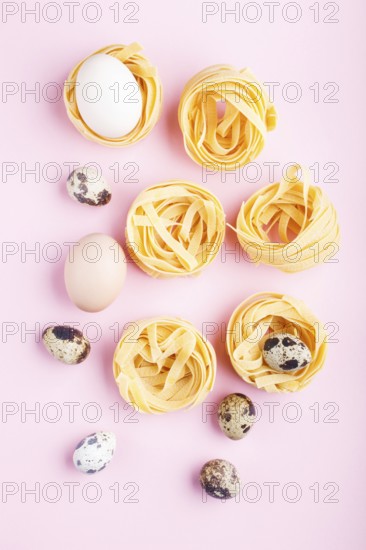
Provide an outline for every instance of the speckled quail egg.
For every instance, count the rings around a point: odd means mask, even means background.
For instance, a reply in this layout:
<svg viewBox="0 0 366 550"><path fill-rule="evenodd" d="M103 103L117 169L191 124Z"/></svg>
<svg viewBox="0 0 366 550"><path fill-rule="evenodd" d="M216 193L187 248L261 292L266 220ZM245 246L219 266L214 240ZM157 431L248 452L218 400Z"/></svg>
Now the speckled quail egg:
<svg viewBox="0 0 366 550"><path fill-rule="evenodd" d="M312 360L311 352L303 341L289 333L275 333L265 340L262 351L264 360L270 368L278 372L293 373L307 366Z"/></svg>
<svg viewBox="0 0 366 550"><path fill-rule="evenodd" d="M234 465L227 461L222 459L214 459L205 463L202 468L200 474L200 482L202 487L209 496L220 499L227 499L236 496L240 490L240 480L238 472Z"/></svg>
<svg viewBox="0 0 366 550"><path fill-rule="evenodd" d="M225 397L220 403L218 410L218 419L219 425L224 434L232 440L239 440L245 437L255 421L256 413L254 405L250 398L243 394L239 393L234 393Z"/></svg>
<svg viewBox="0 0 366 550"><path fill-rule="evenodd" d="M100 175L96 168L92 166L86 167L80 166L73 171L69 176L67 180L67 190L70 197L75 200L81 203L93 206L100 206L108 204L111 199L111 190L109 185L103 176Z"/></svg>
<svg viewBox="0 0 366 550"><path fill-rule="evenodd" d="M73 456L73 461L76 468L82 472L88 474L93 474L102 470L106 467L108 463L112 460L116 446L116 437L114 433L101 431L92 434L83 439L76 447Z"/></svg>
<svg viewBox="0 0 366 550"><path fill-rule="evenodd" d="M61 325L55 325L49 327L43 332L42 339L45 347L52 356L66 364L72 365L83 362L88 356L90 352L90 341L85 337L81 331L69 326Z"/></svg>

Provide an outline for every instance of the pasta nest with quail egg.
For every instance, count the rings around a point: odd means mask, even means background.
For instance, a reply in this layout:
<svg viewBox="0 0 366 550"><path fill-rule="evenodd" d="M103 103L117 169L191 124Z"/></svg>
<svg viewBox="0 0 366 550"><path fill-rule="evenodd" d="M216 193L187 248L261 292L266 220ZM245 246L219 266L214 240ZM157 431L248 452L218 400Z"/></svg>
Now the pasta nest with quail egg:
<svg viewBox="0 0 366 550"><path fill-rule="evenodd" d="M232 314L227 327L226 346L232 365L238 374L244 381L268 392L294 392L305 388L324 365L327 349L326 334L321 323L302 301L289 296L276 293L259 293L250 297L239 305ZM305 367L295 372L283 373L275 372L264 361L262 351L265 340L271 335L283 332L289 333L301 339L307 346L311 353L311 362Z"/></svg>

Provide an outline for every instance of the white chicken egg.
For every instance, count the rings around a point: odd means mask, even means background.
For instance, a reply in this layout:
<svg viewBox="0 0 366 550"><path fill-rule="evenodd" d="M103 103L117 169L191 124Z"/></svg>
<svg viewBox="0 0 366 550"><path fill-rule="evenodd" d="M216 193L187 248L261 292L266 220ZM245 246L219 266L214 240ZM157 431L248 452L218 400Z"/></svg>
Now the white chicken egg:
<svg viewBox="0 0 366 550"><path fill-rule="evenodd" d="M82 63L76 78L76 100L79 112L86 125L99 135L106 138L119 138L128 134L135 128L141 117L142 111L142 100L141 91L135 77L125 64L113 56L105 54L95 54Z"/></svg>

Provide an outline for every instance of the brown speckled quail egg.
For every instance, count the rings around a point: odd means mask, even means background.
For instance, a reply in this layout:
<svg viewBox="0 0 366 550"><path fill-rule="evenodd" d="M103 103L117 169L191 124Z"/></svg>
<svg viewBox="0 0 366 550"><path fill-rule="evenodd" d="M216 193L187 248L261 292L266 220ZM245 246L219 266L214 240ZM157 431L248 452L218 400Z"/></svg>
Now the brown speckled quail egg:
<svg viewBox="0 0 366 550"><path fill-rule="evenodd" d="M100 175L95 167L91 166L86 167L80 166L73 171L69 176L67 180L67 190L70 197L78 202L92 206L100 206L108 204L111 199L111 189L104 177Z"/></svg>
<svg viewBox="0 0 366 550"><path fill-rule="evenodd" d="M312 360L311 352L303 341L289 333L275 333L265 340L262 351L264 360L270 368L278 372L292 373L306 367Z"/></svg>
<svg viewBox="0 0 366 550"><path fill-rule="evenodd" d="M42 338L45 347L52 356L66 364L73 365L83 362L88 356L90 352L90 341L85 337L81 331L69 326L58 325L48 327L43 333Z"/></svg>
<svg viewBox="0 0 366 550"><path fill-rule="evenodd" d="M243 394L239 393L234 393L225 397L220 403L218 410L218 420L220 428L226 436L233 440L238 440L243 439L251 428L255 421L256 413L254 405L250 398Z"/></svg>
<svg viewBox="0 0 366 550"><path fill-rule="evenodd" d="M227 461L222 459L215 459L207 462L202 467L200 475L200 482L202 487L209 496L219 499L226 499L235 497L240 492L240 480L238 472L234 465Z"/></svg>
<svg viewBox="0 0 366 550"><path fill-rule="evenodd" d="M116 437L113 432L100 432L91 434L85 438L77 445L73 454L73 461L76 468L82 472L88 474L93 474L102 470L106 467L108 463L112 460L116 446Z"/></svg>

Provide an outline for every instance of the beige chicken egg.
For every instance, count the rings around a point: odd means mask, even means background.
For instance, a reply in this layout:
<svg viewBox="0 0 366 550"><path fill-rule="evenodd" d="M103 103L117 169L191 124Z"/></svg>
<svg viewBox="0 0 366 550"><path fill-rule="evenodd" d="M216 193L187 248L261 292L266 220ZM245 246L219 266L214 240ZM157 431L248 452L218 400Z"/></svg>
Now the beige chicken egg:
<svg viewBox="0 0 366 550"><path fill-rule="evenodd" d="M109 306L117 297L123 286L126 274L126 262L125 255L120 245L110 236L99 233L93 233L82 238L71 248L65 264L64 275L66 289L70 298L77 307L88 312L98 312Z"/></svg>

